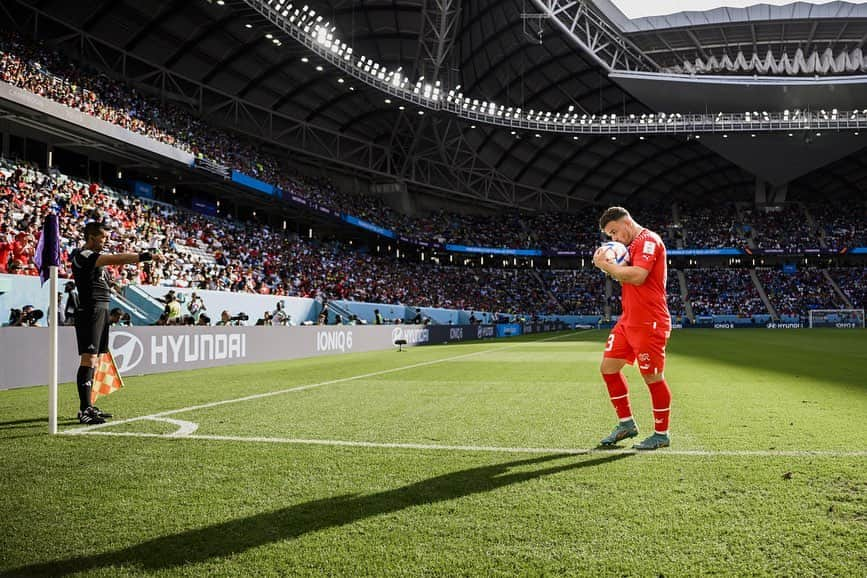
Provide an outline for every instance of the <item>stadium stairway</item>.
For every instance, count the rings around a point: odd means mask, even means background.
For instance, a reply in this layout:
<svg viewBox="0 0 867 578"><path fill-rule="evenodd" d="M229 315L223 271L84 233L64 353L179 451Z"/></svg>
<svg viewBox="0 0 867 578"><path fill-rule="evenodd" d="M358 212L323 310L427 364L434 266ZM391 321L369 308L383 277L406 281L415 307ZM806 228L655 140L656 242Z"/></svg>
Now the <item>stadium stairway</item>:
<svg viewBox="0 0 867 578"><path fill-rule="evenodd" d="M835 292L838 298L845 304L847 308L854 308L854 304L850 300L848 297L842 290L827 270L822 270L822 273L825 277Z"/></svg>
<svg viewBox="0 0 867 578"><path fill-rule="evenodd" d="M749 248L753 249L757 248L755 228L752 222L747 222L747 218L744 212L746 210L752 208L750 204L745 202L737 202L735 206L737 213L739 234L745 239ZM747 236L743 229L744 225L749 225L749 232Z"/></svg>
<svg viewBox="0 0 867 578"><path fill-rule="evenodd" d="M694 323L695 322L695 318L689 297L688 287L685 274L681 269L675 270L679 283L681 299L684 307L684 312L689 320Z"/></svg>
<svg viewBox="0 0 867 578"><path fill-rule="evenodd" d="M152 319L141 309L124 297L126 296L114 293L111 295L110 308L119 308L130 316L131 325L151 325L157 318Z"/></svg>
<svg viewBox="0 0 867 578"><path fill-rule="evenodd" d="M173 249L178 253L187 256L191 261L212 264L216 262L214 254L198 246L191 246L180 244L174 244Z"/></svg>
<svg viewBox="0 0 867 578"><path fill-rule="evenodd" d="M354 314L352 312L349 308L340 305L334 301L328 301L328 316L327 323L330 324L334 323L336 315L340 315L343 321L345 322L351 319Z"/></svg>
<svg viewBox="0 0 867 578"><path fill-rule="evenodd" d="M566 313L566 310L562 303L553 292L545 282L543 278L539 272L535 270L530 270L531 273L535 278L539 284L544 290L548 298L553 302L557 304L558 309L560 313Z"/></svg>
<svg viewBox="0 0 867 578"><path fill-rule="evenodd" d="M675 230L682 230L682 224L680 220L680 207L676 202L671 205L672 215L672 223ZM683 235L678 236L676 235L671 236L675 239L675 246L677 249L681 249L685 248ZM681 287L685 293L685 286Z"/></svg>
<svg viewBox="0 0 867 578"><path fill-rule="evenodd" d="M774 321L779 321L780 318L776 310L770 301L764 288L760 280L759 279L755 269L750 269L750 276L766 308Z"/></svg>
<svg viewBox="0 0 867 578"><path fill-rule="evenodd" d="M135 309L143 318L140 324L145 325L152 325L157 321L164 310L164 305L149 295L140 288L134 285L129 285L125 287L123 295L124 301L130 307ZM123 309L127 309L123 305L119 305ZM129 314L133 315L131 309ZM135 316L133 318L135 323Z"/></svg>
<svg viewBox="0 0 867 578"><path fill-rule="evenodd" d="M805 218L812 232L814 232L815 236L819 243L819 246L824 248L828 246L827 245L823 234L820 234L819 229L814 218L804 203L799 203Z"/></svg>

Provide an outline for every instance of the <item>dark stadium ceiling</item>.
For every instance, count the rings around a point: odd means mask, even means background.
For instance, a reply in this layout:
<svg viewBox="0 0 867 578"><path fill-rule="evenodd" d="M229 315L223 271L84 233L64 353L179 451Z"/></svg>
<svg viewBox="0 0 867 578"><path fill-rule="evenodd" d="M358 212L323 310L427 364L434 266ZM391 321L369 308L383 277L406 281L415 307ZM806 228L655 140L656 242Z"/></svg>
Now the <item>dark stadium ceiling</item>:
<svg viewBox="0 0 867 578"><path fill-rule="evenodd" d="M3 20L40 39L60 46L91 37L165 69L250 102L341 133L388 145L400 115L412 115L410 122L421 123L409 104L404 112L397 109L401 102L386 103L383 95L356 82L338 83L338 74L326 65L321 72L316 68L321 62L287 37L279 47L267 38L262 20L240 1L173 0L164 2L153 0L20 0L2 3ZM704 198L709 197L752 198L756 178L697 141L683 137L587 137L523 134L511 135L508 130L479 124L474 128L462 122L462 132L479 160L514 182L555 193L562 204L564 197L601 202L648 197ZM613 82L553 28L544 27L541 45L520 15L532 9L530 0L475 0L462 2L453 62L441 78L462 86L465 94L527 108L564 110L570 105L589 114L652 112ZM356 50L391 68L415 69L424 0L310 0L309 5L337 26L342 38ZM837 171L840 178L804 176L791 187L808 195L864 192L866 170L856 154L823 170ZM101 66L97 59L89 55L90 64ZM136 73L127 71L134 83Z"/></svg>

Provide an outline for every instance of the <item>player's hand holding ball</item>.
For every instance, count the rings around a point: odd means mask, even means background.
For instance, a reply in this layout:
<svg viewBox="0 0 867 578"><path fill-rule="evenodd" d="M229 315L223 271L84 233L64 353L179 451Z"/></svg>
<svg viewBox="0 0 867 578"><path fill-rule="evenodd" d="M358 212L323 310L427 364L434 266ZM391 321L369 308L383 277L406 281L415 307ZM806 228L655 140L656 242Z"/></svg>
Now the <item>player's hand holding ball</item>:
<svg viewBox="0 0 867 578"><path fill-rule="evenodd" d="M621 265L629 265L629 252L624 244L614 241L610 241L605 243L596 250L593 257L593 261L595 266L608 274L606 266L610 264Z"/></svg>

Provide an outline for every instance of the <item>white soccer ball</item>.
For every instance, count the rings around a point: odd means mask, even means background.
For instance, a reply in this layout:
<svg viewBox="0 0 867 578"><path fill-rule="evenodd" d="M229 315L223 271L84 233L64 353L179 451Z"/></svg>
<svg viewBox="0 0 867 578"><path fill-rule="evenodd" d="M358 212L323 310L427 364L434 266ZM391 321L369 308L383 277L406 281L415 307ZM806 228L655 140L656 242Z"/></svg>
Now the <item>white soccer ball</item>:
<svg viewBox="0 0 867 578"><path fill-rule="evenodd" d="M629 253L627 247L621 243L614 241L610 241L603 244L600 249L602 250L606 261L612 263L619 265L629 265Z"/></svg>

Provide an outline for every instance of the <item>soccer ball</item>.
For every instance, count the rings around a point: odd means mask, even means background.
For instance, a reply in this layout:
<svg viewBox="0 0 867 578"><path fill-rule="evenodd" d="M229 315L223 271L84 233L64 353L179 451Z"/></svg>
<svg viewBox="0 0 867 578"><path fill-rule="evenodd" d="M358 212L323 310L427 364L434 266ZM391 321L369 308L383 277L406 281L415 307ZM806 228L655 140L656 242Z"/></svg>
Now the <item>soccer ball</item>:
<svg viewBox="0 0 867 578"><path fill-rule="evenodd" d="M601 248L607 262L619 265L629 265L629 253L627 247L621 243L614 241L610 241L603 244Z"/></svg>

